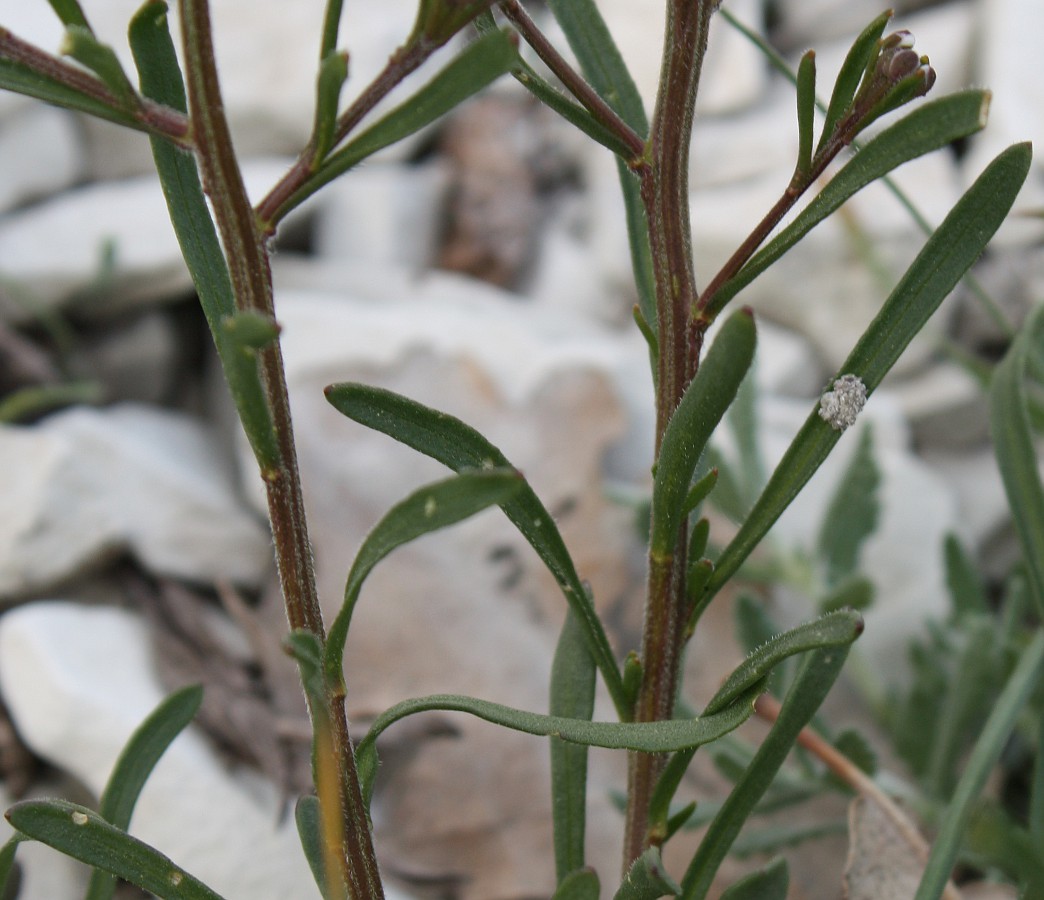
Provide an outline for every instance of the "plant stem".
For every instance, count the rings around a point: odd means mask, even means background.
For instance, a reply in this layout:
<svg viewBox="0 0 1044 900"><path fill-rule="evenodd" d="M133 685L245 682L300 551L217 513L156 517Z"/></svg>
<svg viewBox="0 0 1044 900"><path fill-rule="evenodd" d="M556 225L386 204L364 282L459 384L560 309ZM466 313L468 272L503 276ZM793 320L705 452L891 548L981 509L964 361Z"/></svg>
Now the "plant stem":
<svg viewBox="0 0 1044 900"><path fill-rule="evenodd" d="M576 99L598 122L618 137L629 149L635 160L643 155L645 148L644 141L569 63L559 53L516 0L506 0L500 4L501 11L517 28L520 36L531 46L538 56Z"/></svg>
<svg viewBox="0 0 1044 900"><path fill-rule="evenodd" d="M648 222L656 294L658 335L656 448L657 454L669 420L695 372L697 361L692 351L701 338L690 336L690 318L697 296L691 252L688 186L688 160L695 101L710 19L717 5L715 0L668 0L663 66L648 148L649 164L639 170L642 198ZM673 554L662 558L650 557L642 652L643 677L635 705L634 721L654 721L671 719L676 695L686 615L684 583L686 568L687 529L683 527ZM665 759L661 756L632 752L629 762L629 782L624 844L624 871L649 843L649 800Z"/></svg>
<svg viewBox="0 0 1044 900"><path fill-rule="evenodd" d="M205 189L212 201L229 268L237 309L274 315L270 267L265 245L248 199L234 152L221 98L214 59L207 0L182 0L182 25L189 107ZM258 351L261 374L277 438L279 458L261 472L266 489L278 569L290 629L306 629L323 641L325 636L314 573L282 358L277 340ZM314 721L330 723L329 747L317 749L316 757L333 753L338 773L337 797L320 796L321 806L335 800L340 814L339 874L348 898L383 898L383 893L342 701L327 691L325 709L309 711Z"/></svg>

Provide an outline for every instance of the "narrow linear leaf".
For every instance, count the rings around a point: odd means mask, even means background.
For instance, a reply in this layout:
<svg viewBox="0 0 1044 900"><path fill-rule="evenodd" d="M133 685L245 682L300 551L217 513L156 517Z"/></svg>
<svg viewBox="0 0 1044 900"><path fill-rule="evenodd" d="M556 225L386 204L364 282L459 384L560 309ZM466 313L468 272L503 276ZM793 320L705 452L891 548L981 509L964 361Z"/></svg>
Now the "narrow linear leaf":
<svg viewBox="0 0 1044 900"><path fill-rule="evenodd" d="M692 485L687 495L683 510L684 515L689 515L705 500L717 484L719 473L716 468L712 468Z"/></svg>
<svg viewBox="0 0 1044 900"><path fill-rule="evenodd" d="M64 26L79 26L85 29L90 30L89 24L77 0L48 0L49 4Z"/></svg>
<svg viewBox="0 0 1044 900"><path fill-rule="evenodd" d="M1041 335L1044 331L1044 307L1038 306L1024 326L994 373L990 390L991 408L991 429L997 459L1016 530L1019 537L1038 613L1044 617L1044 490L1037 467L1037 454L1034 446L1025 381L1028 367L1034 353L1039 353Z"/></svg>
<svg viewBox="0 0 1044 900"><path fill-rule="evenodd" d="M140 131L145 130L144 125L135 119L133 115L118 106L115 97L111 104L80 92L59 81L43 76L27 66L0 56L0 89L22 94L56 106L80 112Z"/></svg>
<svg viewBox="0 0 1044 900"><path fill-rule="evenodd" d="M587 747L569 743L558 738L550 738L552 818L557 881L561 886L568 875L585 867L585 845L588 753ZM596 668L588 650L584 632L571 611L567 611L566 617L552 662L549 713L554 716L591 720L594 711Z"/></svg>
<svg viewBox="0 0 1044 900"><path fill-rule="evenodd" d="M955 534L951 533L946 536L944 543L944 553L946 582L954 611L958 617L988 613L989 606L977 567Z"/></svg>
<svg viewBox="0 0 1044 900"><path fill-rule="evenodd" d="M326 871L322 836L321 815L318 798L313 795L305 795L298 798L295 808L295 821L304 854L321 895L324 899L328 896L326 886Z"/></svg>
<svg viewBox="0 0 1044 900"><path fill-rule="evenodd" d="M171 743L188 725L197 713L203 697L203 688L193 684L168 696L136 730L125 746L116 762L100 799L98 812L108 823L124 831L128 830L134 808L141 791L154 768ZM110 873L95 868L89 884L85 900L107 900L113 896L117 879Z"/></svg>
<svg viewBox="0 0 1044 900"><path fill-rule="evenodd" d="M314 159L317 163L324 160L332 147L338 113L341 90L348 77L348 52L331 49L322 59L317 77L315 119L313 127L312 144L314 148Z"/></svg>
<svg viewBox="0 0 1044 900"><path fill-rule="evenodd" d="M462 421L389 391L354 383L330 385L325 391L327 400L341 413L365 426L385 434L459 472L465 469L514 468L500 450ZM603 627L585 590L553 519L528 484L524 484L517 498L502 506L505 513L531 545L557 581L572 611L584 628L589 650L599 669L621 717L628 715L630 709L620 674Z"/></svg>
<svg viewBox="0 0 1044 900"><path fill-rule="evenodd" d="M839 610L775 636L752 652L730 675L705 708L704 715L713 714L725 708L753 685L761 682L775 666L785 659L803 652L847 646L857 639L864 627L862 617L852 610Z"/></svg>
<svg viewBox="0 0 1044 900"><path fill-rule="evenodd" d="M662 861L659 848L654 846L649 848L631 864L624 881L614 895L614 900L655 900L662 897L676 897L681 889L667 871Z"/></svg>
<svg viewBox="0 0 1044 900"><path fill-rule="evenodd" d="M1027 144L1017 144L1001 152L960 199L917 256L841 368L841 372L857 375L871 394L933 312L979 256L1011 208L1029 170L1031 151ZM729 579L822 463L841 436L813 410L777 467L757 503L718 560L701 605L705 606L721 586Z"/></svg>
<svg viewBox="0 0 1044 900"><path fill-rule="evenodd" d="M777 858L759 870L748 875L736 882L722 893L721 900L786 900L789 887L789 869L785 859Z"/></svg>
<svg viewBox="0 0 1044 900"><path fill-rule="evenodd" d="M479 699L454 694L438 694L400 702L377 717L369 732L359 744L359 753L372 746L380 734L392 724L410 715L436 710L464 712L491 723L529 734L558 737L573 743L606 748L662 753L706 744L730 732L748 719L753 712L753 701L760 692L760 686L756 686L716 715L656 722L599 722L538 714Z"/></svg>
<svg viewBox="0 0 1044 900"><path fill-rule="evenodd" d="M599 900L600 892L600 882L594 869L584 868L571 873L561 880L551 900Z"/></svg>
<svg viewBox="0 0 1044 900"><path fill-rule="evenodd" d="M25 840L24 836L16 832L0 847L0 897L6 897L12 890L12 876L15 872L15 858L18 844Z"/></svg>
<svg viewBox="0 0 1044 900"><path fill-rule="evenodd" d="M26 835L88 865L103 869L165 900L222 900L218 894L155 849L110 824L92 810L63 800L33 800L16 803L6 815L13 826Z"/></svg>
<svg viewBox="0 0 1044 900"><path fill-rule="evenodd" d="M818 224L864 187L907 162L933 151L982 129L985 125L990 95L986 91L966 90L924 103L872 139L853 156L792 222L750 259L737 275L723 286L714 299L712 312L716 315L732 298L777 260Z"/></svg>
<svg viewBox="0 0 1044 900"><path fill-rule="evenodd" d="M230 340L222 324L236 313L230 277L221 246L204 195L194 159L161 139L151 138L152 151L173 226L218 351L227 380L251 447L263 470L274 468L280 454L255 355ZM131 20L129 38L143 93L150 98L182 111L186 109L185 90L167 23L167 4L161 0L152 0L143 5Z"/></svg>
<svg viewBox="0 0 1044 900"><path fill-rule="evenodd" d="M859 442L852 457L840 479L824 515L817 541L819 556L825 566L825 579L828 586L834 586L856 573L862 546L877 528L880 508L878 497L880 473L874 457L872 428L868 425L859 433Z"/></svg>
<svg viewBox="0 0 1044 900"><path fill-rule="evenodd" d="M877 17L863 30L853 43L839 71L827 109L822 135L817 151L829 140L842 117L851 105L868 64L874 56L877 49L877 44L892 16L892 11L888 10Z"/></svg>
<svg viewBox="0 0 1044 900"><path fill-rule="evenodd" d="M467 46L456 58L406 101L395 108L339 150L329 155L317 172L280 206L273 217L276 222L323 186L377 152L421 130L519 64L518 50L506 32L498 31L480 37Z"/></svg>
<svg viewBox="0 0 1044 900"><path fill-rule="evenodd" d="M684 900L703 900L720 866L746 821L770 786L801 731L808 723L820 706L839 675L848 653L848 646L816 650L809 655L788 693L775 723L736 785L722 804L691 862L682 881Z"/></svg>
<svg viewBox="0 0 1044 900"><path fill-rule="evenodd" d="M95 73L110 90L129 108L137 104L137 96L113 49L109 46L98 41L88 26L75 24L67 26L62 48L62 54L70 56Z"/></svg>
<svg viewBox="0 0 1044 900"><path fill-rule="evenodd" d="M393 507L380 521L365 539L353 563L347 578L342 606L330 628L324 653L327 678L330 685L343 685L343 654L353 612L365 580L376 565L397 548L427 534L460 522L491 506L507 504L521 492L524 483L519 473L509 468L464 472L450 479L423 487Z"/></svg>
<svg viewBox="0 0 1044 900"><path fill-rule="evenodd" d="M548 5L562 29L585 77L600 96L642 137L648 135L649 125L641 96L594 0L550 0ZM657 321L653 271L647 224L638 181L622 159L617 160L617 169L624 201L631 257L641 312L645 320L655 332Z"/></svg>
<svg viewBox="0 0 1044 900"><path fill-rule="evenodd" d="M816 105L816 75L815 52L810 50L802 56L797 73L797 89L796 93L799 145L796 172L799 176L805 176L811 169L814 121Z"/></svg>
<svg viewBox="0 0 1044 900"><path fill-rule="evenodd" d="M652 496L652 528L649 547L652 554L663 557L671 554L684 518L684 511L694 472L708 440L734 398L753 360L756 344L756 330L753 316L749 310L739 310L724 323L695 376L682 397L665 430L657 463Z"/></svg>
<svg viewBox="0 0 1044 900"><path fill-rule="evenodd" d="M1023 652L1016 668L996 702L986 724L982 730L942 820L914 900L934 900L940 896L957 858L962 836L975 803L1000 755L1022 709L1039 683L1044 667L1044 632L1039 632Z"/></svg>

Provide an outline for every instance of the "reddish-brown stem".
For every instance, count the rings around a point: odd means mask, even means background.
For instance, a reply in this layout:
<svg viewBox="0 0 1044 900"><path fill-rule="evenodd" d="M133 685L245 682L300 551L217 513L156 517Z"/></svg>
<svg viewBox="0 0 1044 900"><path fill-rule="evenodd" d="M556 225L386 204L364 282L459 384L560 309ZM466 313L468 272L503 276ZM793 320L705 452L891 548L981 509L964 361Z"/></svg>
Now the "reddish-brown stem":
<svg viewBox="0 0 1044 900"><path fill-rule="evenodd" d="M688 186L689 151L694 107L710 18L717 4L714 0L669 0L661 80L650 134L649 165L639 170L642 200L646 210L656 292L658 333L656 449L658 453L667 424L696 369L697 361L691 354L690 315L698 299L691 253ZM685 619L684 581L686 570L687 529L682 529L672 555L661 558L651 555L642 645L643 676L634 711L634 721L661 721L672 717L678 681ZM624 852L625 870L649 843L649 801L665 760L662 756L633 752L630 757Z"/></svg>
<svg viewBox="0 0 1044 900"><path fill-rule="evenodd" d="M182 0L182 25L190 115L197 140L197 153L206 191L210 195L229 267L237 309L255 311L270 315L274 314L270 268L264 240L257 227L236 160L221 97L214 60L207 0ZM281 352L277 340L258 351L262 380L277 440L278 458L263 469L279 576L290 628L307 630L323 641L325 636L315 579ZM345 897L373 900L384 897L342 701L333 691L327 691L322 709L310 709L320 746L316 747L316 758L329 758L336 773L334 789L320 798L321 808L338 810L340 844L336 866Z"/></svg>
<svg viewBox="0 0 1044 900"><path fill-rule="evenodd" d="M531 46L538 56L576 99L597 121L620 139L630 151L635 160L645 152L645 142L565 59L550 42L516 0L506 0L500 4L501 11L516 27L521 37Z"/></svg>
<svg viewBox="0 0 1044 900"><path fill-rule="evenodd" d="M6 59L19 64L46 78L54 81L108 108L114 118L172 142L185 149L191 149L188 117L179 111L139 96L134 107L128 107L127 103L119 98L97 77L79 66L54 56L12 34L8 29L0 27L0 59Z"/></svg>
<svg viewBox="0 0 1044 900"><path fill-rule="evenodd" d="M395 51L381 72L337 119L331 149L347 137L370 112L399 84L426 61L437 48L429 42L418 40L407 44ZM274 232L279 220L288 210L286 204L306 183L323 161L315 158L315 149L311 141L303 150L292 167L261 201L256 208L256 216L265 234L270 235Z"/></svg>

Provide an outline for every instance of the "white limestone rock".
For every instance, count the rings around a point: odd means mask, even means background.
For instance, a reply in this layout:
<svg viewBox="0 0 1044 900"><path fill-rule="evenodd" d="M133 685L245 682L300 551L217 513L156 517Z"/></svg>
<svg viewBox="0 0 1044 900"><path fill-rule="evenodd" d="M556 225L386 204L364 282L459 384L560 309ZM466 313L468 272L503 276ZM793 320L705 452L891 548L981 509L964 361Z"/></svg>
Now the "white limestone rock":
<svg viewBox="0 0 1044 900"><path fill-rule="evenodd" d="M72 114L41 104L28 104L0 118L0 213L22 203L63 189L75 181L81 172L80 141Z"/></svg>
<svg viewBox="0 0 1044 900"><path fill-rule="evenodd" d="M164 697L151 665L148 633L139 618L125 610L57 602L32 603L0 615L0 690L21 736L37 754L81 781L96 797L101 792L120 751L134 730ZM153 845L224 896L270 900L318 896L291 817L281 819L282 801L277 787L244 770L231 772L202 737L190 727L175 740L150 777L135 809L130 832Z"/></svg>
<svg viewBox="0 0 1044 900"><path fill-rule="evenodd" d="M271 564L270 538L260 520L240 506L211 435L193 419L176 414L130 404L104 409L74 408L50 417L34 427L4 426L0 429L0 534L0 596L11 596L44 589L126 550L154 573L207 583L221 578L256 586Z"/></svg>

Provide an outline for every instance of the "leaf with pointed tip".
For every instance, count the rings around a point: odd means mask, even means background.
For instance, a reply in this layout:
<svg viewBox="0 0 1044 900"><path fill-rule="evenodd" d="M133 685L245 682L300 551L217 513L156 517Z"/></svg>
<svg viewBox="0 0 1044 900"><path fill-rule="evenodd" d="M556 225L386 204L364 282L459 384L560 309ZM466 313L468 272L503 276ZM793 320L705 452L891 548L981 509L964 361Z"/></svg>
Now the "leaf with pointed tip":
<svg viewBox="0 0 1044 900"><path fill-rule="evenodd" d="M721 900L786 900L789 887L789 875L788 864L784 858L777 858L755 872L749 874L733 884L722 893Z"/></svg>
<svg viewBox="0 0 1044 900"><path fill-rule="evenodd" d="M654 846L647 849L631 864L624 881L614 895L614 900L657 900L662 897L676 897L681 889L667 871L662 861L659 848Z"/></svg>
<svg viewBox="0 0 1044 900"><path fill-rule="evenodd" d="M1028 368L1034 353L1039 353L1044 332L1044 313L1039 305L1025 324L994 373L990 389L991 409L991 429L997 459L1016 530L1021 544L1038 613L1044 615L1044 490L1037 466L1038 462L1029 416L1028 396L1025 384Z"/></svg>
<svg viewBox="0 0 1044 900"><path fill-rule="evenodd" d="M1005 150L987 167L931 236L839 371L858 376L871 394L907 346L980 254L1008 213L1028 173L1032 152L1027 144L1017 144ZM718 559L701 605L705 606L719 589L731 577L776 520L798 494L836 444L840 436L814 409L782 458L759 499L737 533Z"/></svg>
<svg viewBox="0 0 1044 900"><path fill-rule="evenodd" d="M513 468L502 452L471 427L460 420L389 391L354 383L327 386L325 394L331 405L349 418L384 434L433 458L454 470L492 468ZM572 611L584 628L589 650L599 669L621 717L628 715L629 707L620 674L602 625L586 592L553 519L528 484L524 484L518 496L503 507L505 513L531 545L557 581Z"/></svg>
<svg viewBox="0 0 1044 900"><path fill-rule="evenodd" d="M712 433L733 400L753 360L756 343L756 330L753 315L747 310L739 310L724 323L695 376L683 395L665 430L657 463L653 489L650 552L661 558L671 554L683 521L687 498L697 464Z"/></svg>
<svg viewBox="0 0 1044 900"><path fill-rule="evenodd" d="M557 878L561 886L568 876L585 866L585 846L588 748L552 737L550 741L552 814L553 834ZM567 612L552 664L549 711L551 715L590 720L594 714L596 668L587 647L585 635L572 612Z"/></svg>
<svg viewBox="0 0 1044 900"><path fill-rule="evenodd" d="M324 654L324 664L329 685L343 685L343 654L353 612L365 580L376 565L397 548L427 534L460 522L491 506L507 504L517 497L524 485L521 475L512 468L467 471L447 480L425 486L394 506L380 521L365 539L353 563L346 582L343 604L330 628Z"/></svg>
<svg viewBox="0 0 1044 900"><path fill-rule="evenodd" d="M539 714L461 695L439 694L402 701L378 716L368 733L358 745L357 755L370 754L379 735L391 725L409 715L436 710L463 712L500 726L537 736L554 736L573 743L606 748L661 753L707 744L732 731L749 718L753 711L753 703L760 691L760 684L741 695L729 706L714 715L654 722L618 722L592 721Z"/></svg>
<svg viewBox="0 0 1044 900"><path fill-rule="evenodd" d="M598 877L595 871L589 868L584 868L570 873L565 878L561 880L550 900L598 900L600 892L600 885Z"/></svg>
<svg viewBox="0 0 1044 900"><path fill-rule="evenodd" d="M924 103L872 139L853 156L794 220L747 262L736 276L723 285L708 308L708 314L716 315L732 298L782 256L813 228L861 189L907 162L940 148L985 127L989 93L981 90L967 90Z"/></svg>
<svg viewBox="0 0 1044 900"><path fill-rule="evenodd" d="M746 821L770 786L801 731L819 708L840 673L848 652L846 645L815 650L807 658L785 699L776 721L709 827L682 880L682 900L703 900L721 864Z"/></svg>
<svg viewBox="0 0 1044 900"><path fill-rule="evenodd" d="M134 806L149 776L170 744L189 724L198 710L203 698L203 687L195 685L183 688L166 698L135 731L123 749L113 768L99 802L98 812L108 823L125 832L129 827ZM95 868L89 884L85 900L105 900L112 897L116 886L115 875Z"/></svg>
<svg viewBox="0 0 1044 900"><path fill-rule="evenodd" d="M311 140L315 162L320 163L325 159L333 145L341 91L348 76L348 52L333 49L322 59L317 77L315 118Z"/></svg>
<svg viewBox="0 0 1044 900"><path fill-rule="evenodd" d="M62 800L30 800L15 804L7 813L8 821L22 833L88 865L100 868L151 893L164 900L221 900L220 895L179 867L157 850L108 823L99 814L85 807Z"/></svg>

